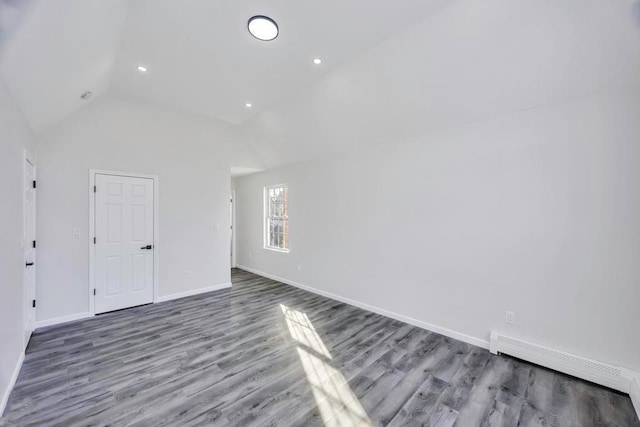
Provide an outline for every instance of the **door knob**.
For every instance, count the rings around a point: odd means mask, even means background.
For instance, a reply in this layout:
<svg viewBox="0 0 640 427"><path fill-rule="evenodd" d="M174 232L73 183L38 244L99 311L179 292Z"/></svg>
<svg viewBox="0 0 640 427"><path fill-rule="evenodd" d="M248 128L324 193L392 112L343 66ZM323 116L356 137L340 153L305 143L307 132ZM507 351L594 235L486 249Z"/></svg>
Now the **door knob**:
<svg viewBox="0 0 640 427"><path fill-rule="evenodd" d="M29 267L27 266L33 266L34 264L34 262L26 262L25 265L25 266Z"/></svg>
<svg viewBox="0 0 640 427"><path fill-rule="evenodd" d="M147 245L140 248L143 250L149 250L153 249L153 245Z"/></svg>

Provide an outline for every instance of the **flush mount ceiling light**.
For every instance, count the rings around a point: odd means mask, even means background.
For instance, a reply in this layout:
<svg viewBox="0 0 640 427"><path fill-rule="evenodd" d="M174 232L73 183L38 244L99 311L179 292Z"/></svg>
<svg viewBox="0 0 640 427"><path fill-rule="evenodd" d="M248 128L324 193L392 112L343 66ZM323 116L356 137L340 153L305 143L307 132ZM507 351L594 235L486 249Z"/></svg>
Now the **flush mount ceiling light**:
<svg viewBox="0 0 640 427"><path fill-rule="evenodd" d="M279 35L279 30L278 26L274 20L266 16L261 15L257 15L250 18L248 22L248 29L251 34L256 38L260 40L266 41L270 41L275 39Z"/></svg>
<svg viewBox="0 0 640 427"><path fill-rule="evenodd" d="M145 73L149 70L144 66L139 66L138 65L137 70L143 73Z"/></svg>
<svg viewBox="0 0 640 427"><path fill-rule="evenodd" d="M252 104L251 103L247 103L246 102L245 107L250 108L252 107Z"/></svg>
<svg viewBox="0 0 640 427"><path fill-rule="evenodd" d="M316 65L320 65L322 62L322 60L318 58L314 58L316 59L313 59L313 63Z"/></svg>

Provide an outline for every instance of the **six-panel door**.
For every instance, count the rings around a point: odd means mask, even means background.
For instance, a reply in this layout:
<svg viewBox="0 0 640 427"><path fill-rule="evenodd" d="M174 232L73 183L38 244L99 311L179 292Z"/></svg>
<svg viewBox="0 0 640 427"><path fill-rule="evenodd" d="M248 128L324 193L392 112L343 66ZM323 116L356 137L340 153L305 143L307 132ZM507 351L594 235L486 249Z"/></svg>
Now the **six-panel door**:
<svg viewBox="0 0 640 427"><path fill-rule="evenodd" d="M100 174L96 174L95 215L96 242L95 247L95 314L153 302L153 280L154 268L153 263L154 227L154 184L152 179Z"/></svg>

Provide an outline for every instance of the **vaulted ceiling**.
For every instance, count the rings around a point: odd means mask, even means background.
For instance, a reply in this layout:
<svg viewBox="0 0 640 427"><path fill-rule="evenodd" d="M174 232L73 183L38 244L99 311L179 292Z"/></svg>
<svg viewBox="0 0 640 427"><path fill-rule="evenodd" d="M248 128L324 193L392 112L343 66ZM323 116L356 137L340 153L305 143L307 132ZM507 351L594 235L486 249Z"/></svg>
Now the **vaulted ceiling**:
<svg viewBox="0 0 640 427"><path fill-rule="evenodd" d="M85 91L89 90L98 95L106 91L110 84L113 66L117 56L126 18L128 0L88 1L58 0L53 1L17 0L10 1L4 0L0 5L0 15L12 17L4 26L0 67L0 71L36 134L83 106L79 96Z"/></svg>
<svg viewBox="0 0 640 427"><path fill-rule="evenodd" d="M318 2L281 0L0 0L0 71L35 132L40 133L107 91L121 92L159 104L239 125L263 165L271 167L361 146L410 138L498 115L570 99L613 88L640 86L640 23L637 0L485 0L323 0ZM247 19L256 14L269 15L279 23L280 36L272 42L257 41L246 31ZM92 99L83 102L79 96L87 90L93 93ZM317 56L324 61L318 67L311 62ZM148 68L147 74L137 71L139 64Z"/></svg>
<svg viewBox="0 0 640 427"><path fill-rule="evenodd" d="M6 37L0 69L37 133L81 106L80 95L85 91L92 91L94 97L109 89L119 90L151 101L234 123L241 123L279 100L319 80L323 75L443 4L445 0L395 0L394 4L364 0L307 2L244 0L225 1L217 0L56 0L4 1L4 16L20 14L20 21ZM256 14L268 15L278 21L281 36L271 42L260 42L247 32L247 19ZM315 67L311 60L320 56L325 63ZM149 69L145 75L137 71L138 64ZM251 102L253 108L244 107Z"/></svg>

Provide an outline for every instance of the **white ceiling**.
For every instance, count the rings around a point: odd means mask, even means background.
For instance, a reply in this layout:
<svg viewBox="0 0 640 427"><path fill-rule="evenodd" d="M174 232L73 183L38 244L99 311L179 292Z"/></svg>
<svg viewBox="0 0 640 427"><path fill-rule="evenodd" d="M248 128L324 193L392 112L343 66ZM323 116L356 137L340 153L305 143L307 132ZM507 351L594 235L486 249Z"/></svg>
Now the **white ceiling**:
<svg viewBox="0 0 640 427"><path fill-rule="evenodd" d="M232 1L190 0L132 0L112 83L116 88L147 99L239 124L252 114L320 79L323 74L350 59L444 3L444 0L396 0L392 1L350 0L295 1L287 0L236 0ZM257 14L270 16L277 21L280 31L278 38L270 42L258 41L247 32L247 20ZM151 70L143 77L134 68L141 62ZM312 60L318 56L325 62L320 66L314 66ZM254 104L250 111L244 106L247 102Z"/></svg>
<svg viewBox="0 0 640 427"><path fill-rule="evenodd" d="M236 0L232 1L210 0L35 0L21 3L16 0L0 0L7 5L4 15L15 21L15 9L19 9L23 23L10 34L6 34L0 69L35 131L39 132L81 106L80 93L90 89L96 96L110 88L158 103L234 123L240 123L279 100L319 80L323 75L444 4L445 0L397 0L393 2L362 0L325 0L318 2L278 0ZM246 28L248 19L255 14L269 15L279 23L280 36L272 42L263 42L251 37ZM139 73L136 68L141 63L150 70L145 74ZM313 65L312 60L318 56L325 62L320 66ZM254 104L250 110L244 106L247 102Z"/></svg>
<svg viewBox="0 0 640 427"><path fill-rule="evenodd" d="M91 1L73 0L8 1L4 0L0 9L0 14L12 16L11 23L2 35L0 71L32 127L37 132L60 120L82 106L80 94L90 89L96 97L107 90L125 21L128 0Z"/></svg>
<svg viewBox="0 0 640 427"><path fill-rule="evenodd" d="M452 1L432 15L398 33L328 74L322 80L264 111L243 125L254 152L268 168L329 155L337 152L443 133L452 129L464 131L465 126L478 121L502 117L528 109L577 100L609 91L640 90L640 0L523 0L459 0Z"/></svg>
<svg viewBox="0 0 640 427"><path fill-rule="evenodd" d="M323 0L318 2L282 0L0 0L0 72L37 134L111 89L163 105L238 124L263 166L272 167L358 147L410 138L521 110L582 97L592 93L640 85L640 0L483 0ZM273 42L256 41L246 30L247 20L256 13L271 16L280 25L280 36ZM94 93L92 100L83 103L78 96L87 89ZM135 67L145 65L150 71L142 75ZM314 57L323 58L320 67L311 64Z"/></svg>

